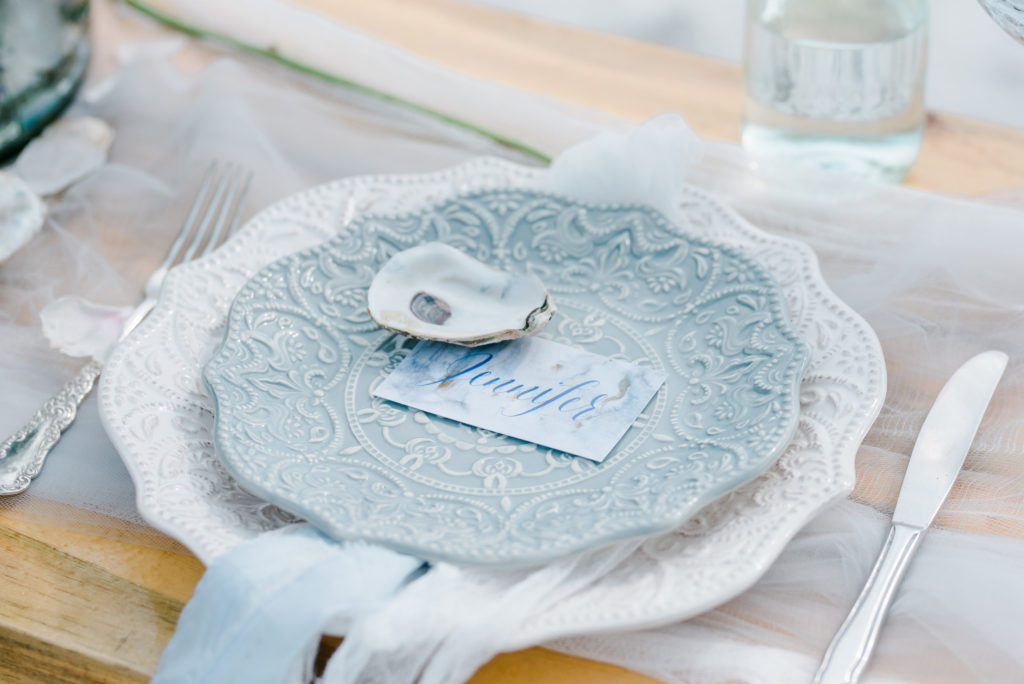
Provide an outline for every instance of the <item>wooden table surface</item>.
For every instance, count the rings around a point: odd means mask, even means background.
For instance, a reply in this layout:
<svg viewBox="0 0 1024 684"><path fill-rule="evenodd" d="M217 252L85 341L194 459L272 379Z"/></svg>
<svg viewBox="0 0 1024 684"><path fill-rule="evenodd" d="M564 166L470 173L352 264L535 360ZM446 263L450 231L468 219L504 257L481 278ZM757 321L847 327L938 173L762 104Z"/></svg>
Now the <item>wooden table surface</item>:
<svg viewBox="0 0 1024 684"><path fill-rule="evenodd" d="M147 681L204 566L191 555L88 534L0 513L0 682L126 682ZM451 68L639 120L667 110L680 111L704 137L737 141L742 98L741 73L736 66L672 49L560 26L449 0L377 0L361 3L334 3L329 0L304 0L305 4ZM926 189L973 194L997 193L1024 187L1024 132L955 116L930 114L923 150L907 184ZM497 657L474 676L473 683L522 682L541 684L605 683L632 684L654 680L619 668L535 648Z"/></svg>

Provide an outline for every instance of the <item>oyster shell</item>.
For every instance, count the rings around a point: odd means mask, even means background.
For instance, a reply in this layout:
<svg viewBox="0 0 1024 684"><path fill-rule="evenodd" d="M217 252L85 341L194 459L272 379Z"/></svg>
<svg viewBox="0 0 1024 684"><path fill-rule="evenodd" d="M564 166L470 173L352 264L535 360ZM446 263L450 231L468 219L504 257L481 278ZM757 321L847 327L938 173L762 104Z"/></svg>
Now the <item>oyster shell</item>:
<svg viewBox="0 0 1024 684"><path fill-rule="evenodd" d="M10 173L0 172L0 262L2 262L30 240L43 228L46 214L46 206L42 200L24 181Z"/></svg>
<svg viewBox="0 0 1024 684"><path fill-rule="evenodd" d="M83 139L106 153L112 145L116 135L112 127L101 119L90 116L74 116L60 119L49 126L43 135L69 135Z"/></svg>
<svg viewBox="0 0 1024 684"><path fill-rule="evenodd" d="M386 262L374 278L367 293L369 315L382 327L417 338L437 340L472 346L530 335L540 331L554 314L555 308L541 280L537 276L508 273L483 263L446 244L431 242L397 253Z"/></svg>

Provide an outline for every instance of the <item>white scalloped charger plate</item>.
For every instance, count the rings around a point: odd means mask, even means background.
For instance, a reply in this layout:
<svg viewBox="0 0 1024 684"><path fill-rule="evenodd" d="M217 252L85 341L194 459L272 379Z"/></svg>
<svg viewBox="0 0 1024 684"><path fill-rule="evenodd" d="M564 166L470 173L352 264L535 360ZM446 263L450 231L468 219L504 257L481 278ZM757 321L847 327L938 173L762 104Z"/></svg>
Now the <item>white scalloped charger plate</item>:
<svg viewBox="0 0 1024 684"><path fill-rule="evenodd" d="M795 436L778 461L763 475L705 507L680 530L651 538L613 573L532 620L519 635L522 645L571 634L639 628L687 618L732 598L756 582L796 532L826 504L852 491L855 450L881 408L885 384L884 364L878 340L868 325L833 294L821 278L813 252L802 243L766 235L700 191L683 188L671 219L688 232L734 246L761 263L781 285L795 330L809 346L810 358L800 389L800 415ZM491 188L542 187L544 172L492 159L482 159L435 174L352 178L324 185L283 200L255 216L233 240L208 258L184 266L170 273L159 304L146 322L110 356L100 386L101 416L137 487L139 511L150 523L182 542L207 563L239 542L294 520L290 515L242 490L215 458L212 441L213 408L200 371L220 343L232 298L257 271L283 256L339 234L357 215L401 213L456 194Z"/></svg>

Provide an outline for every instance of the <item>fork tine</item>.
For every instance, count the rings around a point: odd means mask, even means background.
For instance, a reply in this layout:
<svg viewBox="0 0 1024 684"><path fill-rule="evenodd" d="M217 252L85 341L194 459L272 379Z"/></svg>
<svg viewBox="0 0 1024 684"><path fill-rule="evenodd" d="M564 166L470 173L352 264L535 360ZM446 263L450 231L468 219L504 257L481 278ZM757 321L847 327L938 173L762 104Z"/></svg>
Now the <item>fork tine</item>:
<svg viewBox="0 0 1024 684"><path fill-rule="evenodd" d="M198 214L204 203L212 180L217 170L217 162L212 162L205 171L195 200L191 207L188 215L173 243L169 248L163 261L156 269L158 271L169 268L174 261L192 230Z"/></svg>
<svg viewBox="0 0 1024 684"><path fill-rule="evenodd" d="M250 170L246 176L245 182L239 197L234 216L230 227L228 231L229 236L234 234L239 227L242 213L242 209L249 190L253 174Z"/></svg>
<svg viewBox="0 0 1024 684"><path fill-rule="evenodd" d="M238 167L221 205L214 228L201 254L205 256L219 246L222 234L228 221L228 216L233 204L236 200L235 195L242 177L242 168ZM241 204L247 191L249 179L247 178L241 194L241 198L237 200L237 203L232 221L232 225L228 233L232 232L237 224L241 209Z"/></svg>
<svg viewBox="0 0 1024 684"><path fill-rule="evenodd" d="M209 234L213 219L222 200L224 194L235 174L235 168L234 164L228 164L218 181L212 198L206 208L202 219L185 253L178 262L183 263L191 260L204 240Z"/></svg>

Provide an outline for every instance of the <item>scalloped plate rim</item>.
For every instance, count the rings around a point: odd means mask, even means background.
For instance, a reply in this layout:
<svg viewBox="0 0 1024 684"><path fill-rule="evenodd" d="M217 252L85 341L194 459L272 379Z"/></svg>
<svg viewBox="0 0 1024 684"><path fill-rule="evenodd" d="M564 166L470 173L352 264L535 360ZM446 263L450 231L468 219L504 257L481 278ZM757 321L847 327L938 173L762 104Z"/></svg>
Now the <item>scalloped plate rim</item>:
<svg viewBox="0 0 1024 684"><path fill-rule="evenodd" d="M572 607L557 606L525 625L516 642L524 645L580 633L607 632L664 624L687 618L731 599L754 584L798 531L827 505L853 492L855 452L880 411L884 400L886 371L881 346L875 333L859 314L837 297L822 277L814 252L803 241L766 234L705 191L689 186L680 187L680 200L703 201L728 222L748 249L767 242L781 246L805 261L806 281L818 289L820 302L846 317L859 334L872 363L862 376L864 382L854 422L846 427L841 439L828 454L836 470L829 487L818 490L818 497L799 512L798 519L769 539L763 539L756 556L746 555L746 570L701 599L688 599L669 592L667 601L657 604L631 602L627 611L590 602L587 612L573 613ZM206 564L252 534L210 527L210 520L183 519L162 500L148 479L155 464L138 458L129 431L117 416L112 386L143 339L159 332L179 314L175 308L177 292L192 271L206 267L221 268L231 247L244 242L258 220L269 221L275 212L281 212L294 195L267 207L248 220L244 229L223 248L209 256L171 272L156 308L128 340L113 351L100 383L100 420L124 461L137 489L136 499L141 516L156 528L181 542ZM501 183L527 187L541 179L544 170L522 166L498 158L482 157L437 172L410 174L379 174L334 180L306 190L306 198L331 191L346 197L350 206L360 184L374 188L410 184L447 186L449 193L468 186L485 174L501 175ZM479 188L496 182L489 177Z"/></svg>

